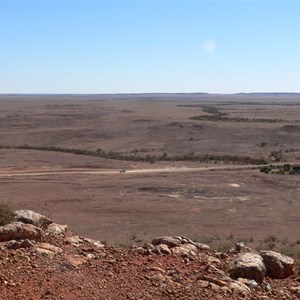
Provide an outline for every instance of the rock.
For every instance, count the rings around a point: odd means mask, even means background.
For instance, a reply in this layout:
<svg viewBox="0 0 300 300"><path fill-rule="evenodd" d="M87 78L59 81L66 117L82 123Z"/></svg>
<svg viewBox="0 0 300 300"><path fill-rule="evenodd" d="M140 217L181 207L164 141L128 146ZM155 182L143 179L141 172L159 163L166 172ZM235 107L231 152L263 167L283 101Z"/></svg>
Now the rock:
<svg viewBox="0 0 300 300"><path fill-rule="evenodd" d="M46 234L54 236L59 235L64 235L67 231L67 225L62 225L54 223L51 223L47 228L45 231Z"/></svg>
<svg viewBox="0 0 300 300"><path fill-rule="evenodd" d="M0 242L4 241L15 240L21 240L27 239L37 241L41 241L41 240L43 236L43 230L31 224L26 224L19 222L14 222L3 226L0 226Z"/></svg>
<svg viewBox="0 0 300 300"><path fill-rule="evenodd" d="M51 251L46 249L41 248L37 248L35 249L37 253L38 254L42 256L47 257L52 259L54 256L56 254Z"/></svg>
<svg viewBox="0 0 300 300"><path fill-rule="evenodd" d="M217 258L213 256L208 256L206 260L209 264L220 264L221 263L220 259Z"/></svg>
<svg viewBox="0 0 300 300"><path fill-rule="evenodd" d="M15 221L21 222L27 224L31 224L43 229L45 229L49 226L48 225L52 223L52 220L51 220L45 216L42 215L37 213L30 210L18 210L14 212L14 217Z"/></svg>
<svg viewBox="0 0 300 300"><path fill-rule="evenodd" d="M156 281L166 282L164 281L166 281L166 277L162 274L160 273L156 273L152 275L151 276L150 278Z"/></svg>
<svg viewBox="0 0 300 300"><path fill-rule="evenodd" d="M210 246L206 245L207 244L198 243L194 243L196 247L200 250L210 250L211 249Z"/></svg>
<svg viewBox="0 0 300 300"><path fill-rule="evenodd" d="M72 266L77 267L87 262L87 259L84 258L78 255L66 255L65 257L68 263L69 262Z"/></svg>
<svg viewBox="0 0 300 300"><path fill-rule="evenodd" d="M244 242L239 242L235 244L235 251L240 252L241 252L246 249L244 248L246 247Z"/></svg>
<svg viewBox="0 0 300 300"><path fill-rule="evenodd" d="M258 288L259 285L258 284L255 280L252 280L244 278L238 278L238 280L237 281L242 283L249 287L250 288L254 288L254 289Z"/></svg>
<svg viewBox="0 0 300 300"><path fill-rule="evenodd" d="M155 271L159 272L163 274L165 274L165 270L164 270L161 268L153 266L154 267L150 267L149 270L150 271Z"/></svg>
<svg viewBox="0 0 300 300"><path fill-rule="evenodd" d="M182 238L178 237L165 236L163 237L159 237L152 240L152 244L155 246L162 244L164 244L168 246L169 247L175 247L182 244Z"/></svg>
<svg viewBox="0 0 300 300"><path fill-rule="evenodd" d="M182 241L180 242L183 244L191 244L195 245L195 243L190 239L186 237L173 237L178 239Z"/></svg>
<svg viewBox="0 0 300 300"><path fill-rule="evenodd" d="M97 248L102 248L106 246L99 241L93 240L94 239L84 238L84 242L85 241L94 246Z"/></svg>
<svg viewBox="0 0 300 300"><path fill-rule="evenodd" d="M56 255L55 254L63 252L62 251L62 249L53 245L52 245L48 243L39 243L36 247L35 251L39 254L45 256L50 257L48 258L52 258Z"/></svg>
<svg viewBox="0 0 300 300"><path fill-rule="evenodd" d="M48 243L40 243L36 245L38 246L36 247L51 251L56 254L59 253L63 252L62 251L62 249L53 245L52 245Z"/></svg>
<svg viewBox="0 0 300 300"><path fill-rule="evenodd" d="M224 271L219 269L214 265L210 263L209 264L207 268L207 271L212 272L215 274L218 274L219 276L226 277L228 279L233 280L229 277L228 277Z"/></svg>
<svg viewBox="0 0 300 300"><path fill-rule="evenodd" d="M160 237L153 239L152 244L152 245L156 246L156 251L157 249L160 254L160 251L162 253L169 254L169 251L176 255L186 256L190 255L194 256L198 253L198 249L208 250L209 246L199 243L195 243L191 240L185 237L175 236L162 236L164 237ZM158 250L159 249L162 249L162 251Z"/></svg>
<svg viewBox="0 0 300 300"><path fill-rule="evenodd" d="M262 284L261 288L263 291L268 293L272 291L272 287L271 287L270 283L266 282L268 283Z"/></svg>
<svg viewBox="0 0 300 300"><path fill-rule="evenodd" d="M76 235L72 235L72 236L67 237L65 240L66 243L71 244L75 246L80 246L78 245L82 244L83 240L82 238Z"/></svg>
<svg viewBox="0 0 300 300"><path fill-rule="evenodd" d="M295 286L297 287L291 287L289 290L291 294L295 294L299 300L300 298L300 286Z"/></svg>
<svg viewBox="0 0 300 300"><path fill-rule="evenodd" d="M19 240L19 241L14 240L8 241L5 245L6 248L9 249L13 249L15 250L21 248L29 248L34 247L34 243L31 241L27 239L23 240Z"/></svg>
<svg viewBox="0 0 300 300"><path fill-rule="evenodd" d="M252 279L259 283L261 283L262 282L266 272L266 269L263 263L263 260L261 256L257 254L250 253L246 253L238 256L235 261L231 264L229 271L230 276L235 279L239 278L239 277L243 278Z"/></svg>
<svg viewBox="0 0 300 300"><path fill-rule="evenodd" d="M245 285L244 283L237 281L229 283L229 288L233 291L238 292L244 294L249 294L251 292L250 288Z"/></svg>
<svg viewBox="0 0 300 300"><path fill-rule="evenodd" d="M143 247L146 251L146 253L147 251L149 255L150 254L154 251L156 250L156 248L153 244L149 243L146 243Z"/></svg>
<svg viewBox="0 0 300 300"><path fill-rule="evenodd" d="M220 290L220 286L214 283L209 282L211 283L209 283L209 288L215 291L219 291Z"/></svg>
<svg viewBox="0 0 300 300"><path fill-rule="evenodd" d="M300 296L300 286L293 286L295 287L290 287L289 289L290 293L298 295L299 294Z"/></svg>
<svg viewBox="0 0 300 300"><path fill-rule="evenodd" d="M163 244L160 244L155 247L159 254L160 253L167 255L170 255L171 253L171 251L167 245Z"/></svg>
<svg viewBox="0 0 300 300"><path fill-rule="evenodd" d="M202 275L197 277L197 280L207 281L211 283L213 283L219 286L227 286L227 283L224 281L219 279L204 275Z"/></svg>
<svg viewBox="0 0 300 300"><path fill-rule="evenodd" d="M199 280L198 279L197 284L201 286L199 287L206 288L208 287L210 283L207 281L203 280Z"/></svg>
<svg viewBox="0 0 300 300"><path fill-rule="evenodd" d="M273 251L261 251L260 254L266 267L266 273L269 277L277 279L285 278L289 276L294 274L294 261L293 259L289 257Z"/></svg>
<svg viewBox="0 0 300 300"><path fill-rule="evenodd" d="M180 246L178 246L171 248L171 250L173 254L182 255L190 255L195 256L197 254L198 250L196 246L191 244L184 244Z"/></svg>

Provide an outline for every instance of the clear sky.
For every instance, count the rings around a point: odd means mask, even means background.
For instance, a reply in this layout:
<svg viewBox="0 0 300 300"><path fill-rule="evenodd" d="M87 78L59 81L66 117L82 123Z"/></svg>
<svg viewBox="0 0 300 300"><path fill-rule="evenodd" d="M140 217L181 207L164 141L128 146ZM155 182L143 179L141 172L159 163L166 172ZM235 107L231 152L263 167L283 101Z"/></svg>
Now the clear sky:
<svg viewBox="0 0 300 300"><path fill-rule="evenodd" d="M71 1L47 1L43 0L29 1L0 0L0 93L127 93L160 92L198 92L221 93L252 92L300 92L300 1L267 1L247 0L249 1L179 0L173 1L143 0L129 1L125 0Z"/></svg>

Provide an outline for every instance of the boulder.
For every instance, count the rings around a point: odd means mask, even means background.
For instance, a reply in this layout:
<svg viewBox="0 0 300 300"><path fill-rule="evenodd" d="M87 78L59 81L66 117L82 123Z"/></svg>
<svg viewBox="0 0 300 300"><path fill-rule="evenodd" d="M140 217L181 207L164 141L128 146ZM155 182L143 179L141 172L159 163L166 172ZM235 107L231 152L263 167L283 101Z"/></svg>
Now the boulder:
<svg viewBox="0 0 300 300"><path fill-rule="evenodd" d="M286 278L287 277L294 274L294 261L293 259L289 257L273 251L261 251L260 254L263 259L266 269L266 275L270 277L276 279Z"/></svg>
<svg viewBox="0 0 300 300"><path fill-rule="evenodd" d="M146 255L149 255L156 252L156 247L150 243L146 243L140 250L140 252Z"/></svg>
<svg viewBox="0 0 300 300"><path fill-rule="evenodd" d="M15 250L21 248L29 248L34 247L34 242L31 241L27 239L23 240L19 240L17 241L15 240L11 240L6 243L5 246L7 249L11 249Z"/></svg>
<svg viewBox="0 0 300 300"><path fill-rule="evenodd" d="M300 286L293 286L295 287L290 287L289 289L290 293L295 294L300 300Z"/></svg>
<svg viewBox="0 0 300 300"><path fill-rule="evenodd" d="M158 252L159 253L167 255L171 254L171 251L167 245L163 244L160 244L155 247Z"/></svg>
<svg viewBox="0 0 300 300"><path fill-rule="evenodd" d="M242 283L249 287L251 290L251 288L254 289L258 288L258 284L255 280L251 280L244 278L238 278L238 280L237 281Z"/></svg>
<svg viewBox="0 0 300 300"><path fill-rule="evenodd" d="M73 236L70 236L65 239L65 243L75 245L73 246L78 246L83 243L83 239L80 237L76 235L71 235Z"/></svg>
<svg viewBox="0 0 300 300"><path fill-rule="evenodd" d="M103 248L106 246L99 241L88 238L84 238L84 241L88 242L88 243L97 248Z"/></svg>
<svg viewBox="0 0 300 300"><path fill-rule="evenodd" d="M42 248L36 248L35 250L38 255L52 259L55 255L55 253L49 250Z"/></svg>
<svg viewBox="0 0 300 300"><path fill-rule="evenodd" d="M45 231L45 233L52 236L63 235L67 232L67 225L62 225L54 223L51 223L47 228Z"/></svg>
<svg viewBox="0 0 300 300"><path fill-rule="evenodd" d="M53 252L54 254L61 253L62 251L62 249L51 244L47 243L39 243L37 246L37 248L43 249Z"/></svg>
<svg viewBox="0 0 300 300"><path fill-rule="evenodd" d="M45 229L49 226L48 225L52 223L52 220L51 220L45 216L42 215L37 213L30 210L16 210L14 213L14 220L20 222L27 224L32 224L40 228Z"/></svg>
<svg viewBox="0 0 300 300"><path fill-rule="evenodd" d="M169 247L175 247L182 244L182 239L181 237L163 236L164 237L159 237L152 240L152 244L156 246L160 244L164 244L168 246Z"/></svg>
<svg viewBox="0 0 300 300"><path fill-rule="evenodd" d="M197 280L207 281L211 283L217 284L219 286L225 286L229 285L223 280L209 276L205 275L201 275L197 277Z"/></svg>
<svg viewBox="0 0 300 300"><path fill-rule="evenodd" d="M199 249L200 250L210 250L209 246L204 244L198 243L193 242L192 240L186 237L174 236L162 236L164 237L160 237L153 239L152 244L153 245L157 247L159 245L164 245L168 247L172 252L172 253L180 255L190 255L188 254L196 255Z"/></svg>
<svg viewBox="0 0 300 300"><path fill-rule="evenodd" d="M198 250L198 249L195 245L191 244L182 244L184 245L177 246L172 248L171 250L173 254L182 255L186 256L187 255L191 255L195 256L197 254Z"/></svg>
<svg viewBox="0 0 300 300"><path fill-rule="evenodd" d="M79 255L65 255L65 257L66 261L74 267L78 267L86 263L87 261L87 259Z"/></svg>
<svg viewBox="0 0 300 300"><path fill-rule="evenodd" d="M0 226L0 242L4 241L17 240L25 240L25 239L37 241L41 241L41 240L43 236L43 230L31 224L26 224L19 222L13 222L13 223L2 226Z"/></svg>
<svg viewBox="0 0 300 300"><path fill-rule="evenodd" d="M259 283L261 283L262 282L266 272L266 269L261 256L257 254L249 253L245 253L240 255L239 255L233 262L230 267L229 272L230 276L235 279L239 278L239 277L243 278L252 279Z"/></svg>
<svg viewBox="0 0 300 300"><path fill-rule="evenodd" d="M57 254L62 252L62 249L53 245L52 245L48 243L40 243L36 246L35 250L37 253L43 256L47 257L52 258Z"/></svg>
<svg viewBox="0 0 300 300"><path fill-rule="evenodd" d="M241 252L245 250L245 246L246 247L244 242L239 242L235 244L235 251L237 252Z"/></svg>
<svg viewBox="0 0 300 300"><path fill-rule="evenodd" d="M202 243L194 243L196 247L200 250L210 250L211 249L210 246L207 245Z"/></svg>
<svg viewBox="0 0 300 300"><path fill-rule="evenodd" d="M251 291L249 287L242 282L238 281L233 282L229 283L229 287L232 291L244 294L245 295L249 294Z"/></svg>

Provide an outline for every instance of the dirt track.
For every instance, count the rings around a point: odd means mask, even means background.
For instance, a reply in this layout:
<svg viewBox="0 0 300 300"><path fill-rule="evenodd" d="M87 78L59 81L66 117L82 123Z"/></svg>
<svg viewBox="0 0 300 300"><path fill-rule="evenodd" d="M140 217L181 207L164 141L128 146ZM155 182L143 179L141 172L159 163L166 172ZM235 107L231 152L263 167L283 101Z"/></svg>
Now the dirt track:
<svg viewBox="0 0 300 300"><path fill-rule="evenodd" d="M172 167L141 169L133 169L129 170L125 169L125 172L120 171L123 169L118 170L112 169L103 169L99 170L99 168L61 168L63 169L55 168L32 169L20 170L16 171L15 169L0 169L0 178L7 177L29 176L64 175L82 175L80 174L89 175L118 175L146 173L149 174L172 173L189 173L193 172L214 171L223 171L255 169L259 169L261 167L267 165L220 165L216 166L194 167ZM288 161L283 163L276 163L277 166L281 165L288 164Z"/></svg>
<svg viewBox="0 0 300 300"><path fill-rule="evenodd" d="M146 173L150 174L169 173L185 173L206 171L221 170L231 170L256 169L260 167L259 165L234 165L236 166L228 165L223 166L203 167L182 167L178 168L172 167L161 168L145 169L139 169L127 170L123 173L119 170L111 169L113 170L105 170L80 168L74 169L75 168L53 169L49 168L45 169L34 169L23 171L17 171L9 169L0 169L0 177L6 177L29 176L34 176L57 175L78 175L82 174L91 175L102 175L123 174L133 174Z"/></svg>

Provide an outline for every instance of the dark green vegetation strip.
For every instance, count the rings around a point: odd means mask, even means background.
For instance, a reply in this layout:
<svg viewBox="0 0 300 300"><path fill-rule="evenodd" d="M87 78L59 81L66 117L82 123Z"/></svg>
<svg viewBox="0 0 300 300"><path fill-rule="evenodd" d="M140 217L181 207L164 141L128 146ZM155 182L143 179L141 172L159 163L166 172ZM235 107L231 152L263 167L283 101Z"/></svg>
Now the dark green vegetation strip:
<svg viewBox="0 0 300 300"><path fill-rule="evenodd" d="M201 116L196 116L189 118L193 120L210 121L215 121L234 122L245 122L250 123L254 122L261 123L275 123L292 122L290 121L289 121L281 119L275 119L255 118L250 118L234 117L230 117L219 115L203 115L205 116L199 115Z"/></svg>
<svg viewBox="0 0 300 300"><path fill-rule="evenodd" d="M211 115L204 115L194 116L189 119L195 120L208 121L214 121L235 122L244 122L248 123L252 122L263 123L275 123L290 122L290 121L281 119L277 119L255 118L233 117L229 117L227 113L224 113L220 111L217 107L209 105L179 105L177 106L188 107L201 107L203 112L210 114Z"/></svg>
<svg viewBox="0 0 300 300"><path fill-rule="evenodd" d="M268 174L268 173L284 175L286 174L293 175L300 175L300 165L297 165L285 164L281 166L272 165L264 166L260 168L260 171Z"/></svg>
<svg viewBox="0 0 300 300"><path fill-rule="evenodd" d="M101 149L93 150L76 149L72 148L66 148L50 146L34 146L26 145L16 146L4 145L0 145L0 149L25 149L29 150L50 151L68 153L91 156L99 157L118 160L129 161L137 161L153 163L157 161L188 161L206 163L211 163L240 164L244 165L249 164L254 165L268 164L263 158L252 158L247 156L225 155L208 154L202 155L196 155L192 152L185 154L172 156L168 156L166 152L159 156L146 154L147 155L142 155L137 153L129 154L120 152L110 151L106 151Z"/></svg>

